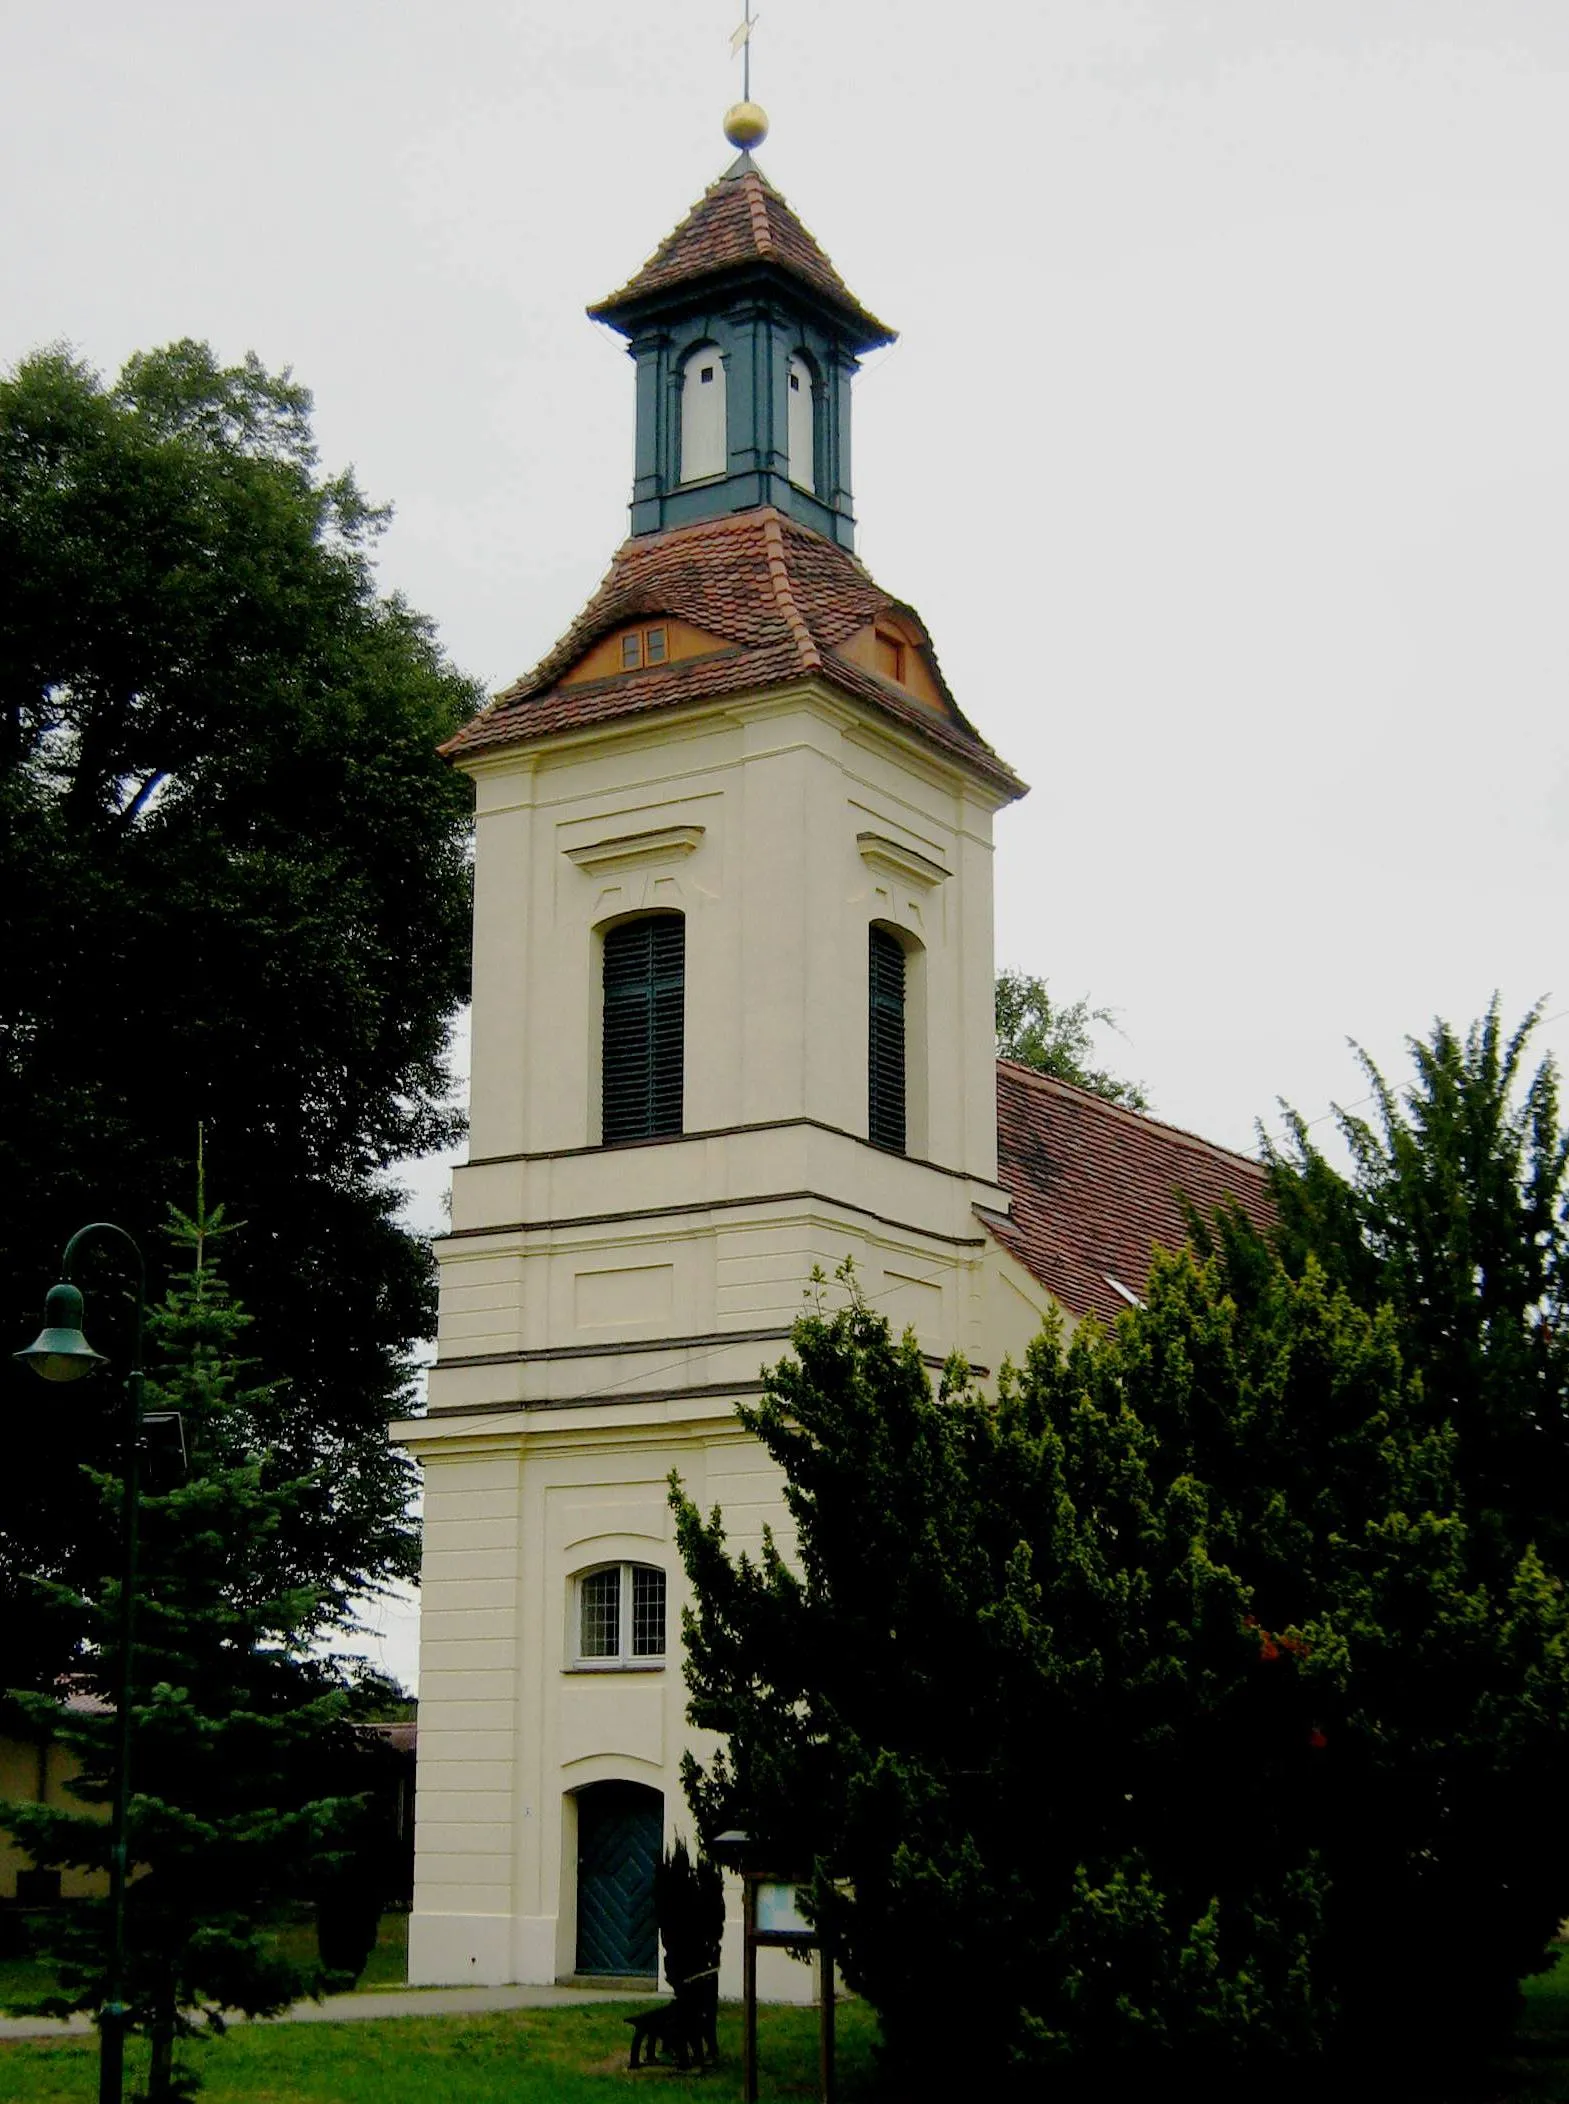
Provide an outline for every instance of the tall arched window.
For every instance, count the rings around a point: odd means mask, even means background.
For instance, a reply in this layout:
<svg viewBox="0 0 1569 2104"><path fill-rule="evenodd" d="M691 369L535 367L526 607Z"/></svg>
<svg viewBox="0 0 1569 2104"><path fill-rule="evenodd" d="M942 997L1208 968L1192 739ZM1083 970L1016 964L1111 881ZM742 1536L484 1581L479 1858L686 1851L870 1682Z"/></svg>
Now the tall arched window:
<svg viewBox="0 0 1569 2104"><path fill-rule="evenodd" d="M614 926L605 937L603 963L602 1137L605 1144L681 1133L683 1118L684 1016L684 918L678 914L662 914Z"/></svg>
<svg viewBox="0 0 1569 2104"><path fill-rule="evenodd" d="M813 378L811 369L801 356L793 354L789 362L787 420L788 469L790 480L799 487L816 492Z"/></svg>
<svg viewBox="0 0 1569 2104"><path fill-rule="evenodd" d="M724 473L727 465L727 430L724 362L716 346L707 344L690 353L684 364L681 397L681 447L680 480L684 483Z"/></svg>
<svg viewBox="0 0 1569 2104"><path fill-rule="evenodd" d="M906 1146L906 954L897 939L887 930L875 925L869 928L868 1093L869 1138L875 1144L903 1154Z"/></svg>

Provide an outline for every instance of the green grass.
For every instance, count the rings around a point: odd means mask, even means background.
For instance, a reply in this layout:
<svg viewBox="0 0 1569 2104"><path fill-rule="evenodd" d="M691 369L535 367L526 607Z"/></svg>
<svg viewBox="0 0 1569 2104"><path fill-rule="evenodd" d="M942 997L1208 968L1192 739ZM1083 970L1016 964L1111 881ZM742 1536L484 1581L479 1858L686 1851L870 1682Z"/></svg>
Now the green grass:
<svg viewBox="0 0 1569 2104"><path fill-rule="evenodd" d="M377 1943L353 1992L362 1992L405 1987L407 1976L407 1950L408 1918L406 1914L389 1912L381 1917ZM301 1963L315 1963L317 1955L314 1920L308 1913L279 1928L277 1940L281 1948Z"/></svg>
<svg viewBox="0 0 1569 2104"><path fill-rule="evenodd" d="M223 2039L185 2050L201 2070L204 2098L254 2104L609 2104L617 2096L653 2088L659 2097L720 2103L741 2097L739 2008L720 2010L721 2067L685 2077L671 2069L631 2074L626 2066L630 2034L621 2005L602 2005L468 2017L401 2018L349 2023L236 2026ZM28 2099L30 2104L84 2104L96 2095L97 2040L0 2042L0 2099ZM816 2095L816 2012L809 2009L769 2009L760 2014L760 2090L769 2099ZM876 2027L864 2005L851 2003L839 2010L840 2096L849 2104L871 2099L870 2062ZM142 2080L145 2048L134 2041L128 2059L128 2093Z"/></svg>
<svg viewBox="0 0 1569 2104"><path fill-rule="evenodd" d="M700 2098L719 2104L740 2098L740 2011L728 2006L719 2013L723 2066L699 2078L663 2068L632 2075L625 2066L629 2039L624 2013L647 2003L631 2002L467 2016L379 2019L371 2022L235 2026L224 2039L182 2049L203 2076L203 2096L222 2104L468 2104L606 2104L640 2086L669 2099ZM1479 2104L1569 2104L1569 1957L1567 1950L1558 1966L1527 1981L1517 2047L1485 2086L1464 2093ZM97 2039L76 2039L0 2042L0 2100L37 2100L37 2104L89 2104L96 2094ZM816 2016L813 2010L767 2009L761 2012L761 2090L765 2098L804 2098L816 2095ZM849 2003L839 2010L840 2096L846 2104L871 2104L875 2022L863 2004ZM368 1985L400 1985L405 1920L388 1916ZM1439 2095L1417 2080L1380 2094L1380 2104L1442 2104ZM140 2085L146 2048L132 2042L127 2092Z"/></svg>
<svg viewBox="0 0 1569 2104"><path fill-rule="evenodd" d="M408 1915L390 1912L382 1917L377 1944L353 1992L404 1987L406 1980ZM0 1960L0 2013L15 2001L25 2001L52 1990L53 1975L41 1961L32 1957L15 1957ZM302 1963L316 1962L315 1924L309 1913L302 1913L280 1925L276 1936L281 1947Z"/></svg>

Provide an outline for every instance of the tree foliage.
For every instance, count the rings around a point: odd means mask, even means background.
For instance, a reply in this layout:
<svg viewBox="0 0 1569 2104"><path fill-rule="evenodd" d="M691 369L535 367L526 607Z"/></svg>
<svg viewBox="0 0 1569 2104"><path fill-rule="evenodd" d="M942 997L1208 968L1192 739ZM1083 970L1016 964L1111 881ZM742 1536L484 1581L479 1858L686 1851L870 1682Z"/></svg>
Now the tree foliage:
<svg viewBox="0 0 1569 2104"><path fill-rule="evenodd" d="M1158 1258L1145 1305L1103 1330L1044 1335L988 1405L956 1365L934 1397L914 1337L898 1342L858 1297L808 1315L745 1421L782 1470L795 1541L732 1557L717 1510L706 1522L673 1482L679 1543L696 1602L686 1621L691 1720L726 1743L686 1781L701 1832L743 1826L774 1861L815 1877L814 1907L833 1911L848 1978L876 2005L898 2074L945 2088L1037 2094L1044 2070L1065 2093L1188 2070L1212 2093L1268 2094L1333 2055L1375 2066L1393 2025L1454 2055L1495 2036L1564 1907L1566 1859L1551 1813L1569 1750L1568 1625L1563 1595L1528 1553L1496 1588L1477 1583L1455 1483L1455 1444L1402 1364L1395 1316L1366 1314L1310 1260L1294 1280L1236 1216L1206 1258ZM937 1979L943 2006L963 2020L931 2021Z"/></svg>
<svg viewBox="0 0 1569 2104"><path fill-rule="evenodd" d="M1336 1120L1350 1157L1350 1176L1337 1170L1314 1143L1304 1119L1287 1109L1285 1142L1264 1138L1283 1258L1298 1273L1311 1256L1365 1308L1387 1302L1396 1314L1403 1352L1422 1380L1426 1411L1455 1432L1458 1476L1480 1547L1505 1568L1534 1543L1559 1576L1569 1577L1569 1138L1560 1122L1556 1069L1550 1057L1527 1074L1526 1057L1541 1005L1506 1035L1496 1002L1464 1035L1440 1019L1424 1040L1409 1040L1412 1080L1397 1090L1360 1051L1375 1110L1371 1119L1338 1110Z"/></svg>
<svg viewBox="0 0 1569 2104"><path fill-rule="evenodd" d="M279 1474L312 1486L285 1530L299 1581L350 1590L412 1567L408 1468L383 1437L407 1390L410 1346L429 1331L434 1300L428 1251L400 1226L388 1166L453 1139L446 1041L468 974L467 789L434 750L478 699L445 660L425 619L376 589L372 552L383 518L348 476L320 472L305 389L254 360L223 368L205 346L188 342L133 358L112 385L63 350L36 354L0 385L0 1292L17 1328L33 1316L67 1233L105 1215L147 1238L188 1184L198 1125L245 1236L231 1258L266 1364L284 1382L273 1444ZM75 1468L85 1427L60 1428L6 1394L21 1439L0 1491L0 1679L42 1684L59 1665L58 1632L14 1610L29 1571L72 1572L95 1519Z"/></svg>
<svg viewBox="0 0 1569 2104"><path fill-rule="evenodd" d="M281 1952L269 1920L280 1900L314 1893L359 1842L377 1755L349 1723L350 1696L341 1672L316 1649L338 1620L332 1593L299 1583L290 1541L294 1503L320 1496L322 1466L281 1478L268 1464L288 1424L282 1391L241 1355L249 1324L215 1265L212 1243L222 1217L180 1220L174 1240L189 1262L151 1316L147 1410L180 1413L189 1473L167 1465L143 1494L134 1654L132 1785L128 1830L128 2022L152 2040L152 2098L194 2085L173 2068L174 2041L228 2010L270 2014L323 1984L321 1971ZM77 1754L82 1773L70 1787L82 1808L26 1803L0 1806L0 1818L38 1864L107 1871L114 1750L115 1667L121 1594L118 1474L94 1474L101 1513L88 1592L63 1591L62 1612L83 1636L68 1709L44 1694L24 1698L38 1725ZM45 1920L43 1954L56 1962L61 1990L38 2003L50 2013L99 2007L103 1994L107 1902L80 1902Z"/></svg>
<svg viewBox="0 0 1569 2104"><path fill-rule="evenodd" d="M1086 996L1065 1005L1051 998L1046 980L1007 968L998 975L995 988L995 1026L998 1057L1017 1061L1052 1077L1086 1089L1128 1109L1145 1112L1151 1106L1143 1085L1117 1077L1095 1063L1094 1029L1097 1025L1116 1029L1116 1014L1108 1008L1091 1008Z"/></svg>

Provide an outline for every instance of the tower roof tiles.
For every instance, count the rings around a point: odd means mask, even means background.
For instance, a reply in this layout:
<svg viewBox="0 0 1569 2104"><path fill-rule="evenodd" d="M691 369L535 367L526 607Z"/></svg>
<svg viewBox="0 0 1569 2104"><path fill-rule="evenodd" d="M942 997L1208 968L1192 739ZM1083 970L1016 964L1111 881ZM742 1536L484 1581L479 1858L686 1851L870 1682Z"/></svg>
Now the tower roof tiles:
<svg viewBox="0 0 1569 2104"><path fill-rule="evenodd" d="M785 684L812 675L897 723L937 749L966 763L1012 798L1025 787L968 722L949 693L918 615L880 588L853 555L771 507L759 507L628 540L618 550L600 587L567 632L534 670L508 687L443 748L456 759L602 723ZM624 624L659 615L682 621L720 640L710 652L596 679L565 679L596 642ZM882 615L912 623L945 704L939 709L850 659L838 648Z"/></svg>
<svg viewBox="0 0 1569 2104"><path fill-rule="evenodd" d="M848 323L862 351L893 340L895 334L858 302L814 237L746 153L709 189L636 275L622 288L588 310L591 317L617 326L630 311L665 294L744 265L768 265L805 284Z"/></svg>

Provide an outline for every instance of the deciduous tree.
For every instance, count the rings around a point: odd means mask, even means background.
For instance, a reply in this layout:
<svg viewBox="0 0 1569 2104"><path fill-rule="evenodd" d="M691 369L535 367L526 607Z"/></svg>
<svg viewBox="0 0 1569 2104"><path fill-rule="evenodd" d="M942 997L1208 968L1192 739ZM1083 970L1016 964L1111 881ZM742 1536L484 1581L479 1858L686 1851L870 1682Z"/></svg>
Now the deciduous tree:
<svg viewBox="0 0 1569 2104"><path fill-rule="evenodd" d="M995 1025L998 1056L1019 1062L1051 1076L1083 1088L1132 1110L1148 1110L1150 1101L1143 1085L1117 1077L1095 1063L1094 1030L1097 1025L1116 1028L1116 1014L1106 1007L1092 1008L1084 997L1067 1004L1052 999L1046 980L1007 968L998 975L995 988Z"/></svg>
<svg viewBox="0 0 1569 2104"><path fill-rule="evenodd" d="M408 1394L411 1345L430 1331L434 1302L429 1251L400 1224L390 1165L453 1139L446 1038L468 980L467 788L435 751L479 698L444 658L428 621L376 588L373 549L383 518L348 475L320 471L305 389L252 359L224 368L204 345L186 342L132 359L112 384L63 350L34 355L0 384L0 1243L0 1304L23 1342L67 1233L105 1214L149 1239L188 1184L198 1128L244 1234L230 1260L281 1396L272 1448L278 1477L309 1485L279 1536L297 1582L347 1593L413 1567L408 1468L384 1434ZM0 1386L13 1442L0 1490L0 1682L44 1684L61 1663L58 1631L25 1602L31 1573L72 1574L96 1519L75 1463L105 1453L87 1425L45 1416L2 1356Z"/></svg>

